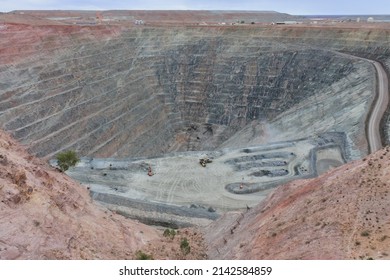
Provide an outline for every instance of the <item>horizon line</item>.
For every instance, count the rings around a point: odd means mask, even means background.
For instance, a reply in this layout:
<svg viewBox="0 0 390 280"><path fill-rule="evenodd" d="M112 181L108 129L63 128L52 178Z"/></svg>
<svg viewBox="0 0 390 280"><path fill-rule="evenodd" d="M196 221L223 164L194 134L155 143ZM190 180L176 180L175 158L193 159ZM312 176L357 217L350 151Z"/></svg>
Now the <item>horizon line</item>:
<svg viewBox="0 0 390 280"><path fill-rule="evenodd" d="M322 13L312 13L294 14L286 12L281 12L273 10L217 10L195 9L53 9L22 9L7 11L0 11L0 13L12 13L19 12L42 11L51 12L60 11L64 11L75 12L79 11L90 12L126 11L161 11L182 12L191 11L214 12L221 12L232 13L236 12L253 13L274 13L287 14L297 16L365 16L369 15L386 16L390 16L390 14L382 14L370 13L366 14L346 13L336 13L332 14Z"/></svg>

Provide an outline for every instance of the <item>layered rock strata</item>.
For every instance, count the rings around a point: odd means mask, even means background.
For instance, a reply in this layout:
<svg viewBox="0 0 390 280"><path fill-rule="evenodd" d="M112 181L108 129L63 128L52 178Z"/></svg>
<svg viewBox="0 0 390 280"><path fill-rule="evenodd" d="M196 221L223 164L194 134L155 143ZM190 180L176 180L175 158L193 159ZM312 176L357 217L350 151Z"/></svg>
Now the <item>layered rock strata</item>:
<svg viewBox="0 0 390 280"><path fill-rule="evenodd" d="M323 48L329 48L360 53L374 49L380 54L388 51L377 37L368 40L362 35L376 32L367 31L327 30L268 28L227 29L179 28L135 28L123 30L119 27L23 26L6 24L1 33L0 121L3 127L38 155L51 157L60 150L74 149L84 156L113 156L117 157L158 155L170 151L215 149L247 125L259 122L283 131L282 138L294 135L298 138L326 131L346 131L350 139L350 156L356 158L367 152L367 144L363 133L366 114L374 95L375 71L369 63L335 54ZM336 35L334 40L322 45L325 36ZM257 141L253 136L245 141ZM317 125L314 119L324 122ZM354 45L349 41L354 37Z"/></svg>

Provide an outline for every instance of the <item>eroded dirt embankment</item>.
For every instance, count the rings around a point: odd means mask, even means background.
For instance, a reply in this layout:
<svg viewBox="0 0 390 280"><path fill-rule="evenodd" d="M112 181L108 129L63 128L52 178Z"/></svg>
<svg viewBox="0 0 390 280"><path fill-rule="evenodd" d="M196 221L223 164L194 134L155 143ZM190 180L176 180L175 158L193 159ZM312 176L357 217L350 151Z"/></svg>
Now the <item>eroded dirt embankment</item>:
<svg viewBox="0 0 390 280"><path fill-rule="evenodd" d="M22 146L17 143L8 135L0 130L0 254L0 260L9 259L136 259L136 250L143 250L157 259L202 259L206 258L201 235L194 230L184 229L173 241L163 236L163 230L150 227L139 222L127 219L102 207L91 201L87 188L75 182L66 175L48 166L45 162L28 154ZM183 255L180 250L180 238L188 238L191 245L191 252L187 255Z"/></svg>

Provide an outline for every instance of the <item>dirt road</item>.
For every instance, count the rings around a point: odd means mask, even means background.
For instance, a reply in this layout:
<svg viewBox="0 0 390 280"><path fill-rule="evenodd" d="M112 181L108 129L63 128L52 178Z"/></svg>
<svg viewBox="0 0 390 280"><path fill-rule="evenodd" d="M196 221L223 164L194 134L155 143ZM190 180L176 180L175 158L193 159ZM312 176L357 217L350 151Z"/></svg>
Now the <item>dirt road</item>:
<svg viewBox="0 0 390 280"><path fill-rule="evenodd" d="M333 52L346 57L363 60L373 64L376 70L377 83L376 94L376 98L372 105L372 111L368 116L366 132L369 149L369 153L372 153L382 148L382 144L380 132L380 122L388 106L389 102L389 96L388 79L387 74L385 70L379 62L375 61L365 58L343 53L335 51Z"/></svg>
<svg viewBox="0 0 390 280"><path fill-rule="evenodd" d="M382 145L380 133L380 122L383 115L387 108L389 101L388 83L388 79L385 70L379 62L368 60L375 66L377 73L377 98L373 104L373 108L368 120L367 125L367 135L369 144L369 148L370 154L382 148Z"/></svg>

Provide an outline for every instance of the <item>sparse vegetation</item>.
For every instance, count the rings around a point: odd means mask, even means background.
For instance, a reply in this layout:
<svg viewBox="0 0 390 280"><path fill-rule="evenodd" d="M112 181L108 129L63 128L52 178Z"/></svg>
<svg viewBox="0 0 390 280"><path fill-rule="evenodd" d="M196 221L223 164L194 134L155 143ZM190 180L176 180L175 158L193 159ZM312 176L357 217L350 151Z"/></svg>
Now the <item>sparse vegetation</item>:
<svg viewBox="0 0 390 280"><path fill-rule="evenodd" d="M136 253L136 260L153 260L153 259L152 255L147 254L139 250Z"/></svg>
<svg viewBox="0 0 390 280"><path fill-rule="evenodd" d="M369 231L367 230L363 230L365 231L361 232L361 236L365 237L369 236Z"/></svg>
<svg viewBox="0 0 390 280"><path fill-rule="evenodd" d="M186 255L190 253L190 249L191 249L188 241L187 238L183 238L181 241L180 246L180 248L183 254Z"/></svg>
<svg viewBox="0 0 390 280"><path fill-rule="evenodd" d="M65 151L58 154L57 153L56 160L57 158L59 168L63 171L63 172L67 170L71 167L76 165L79 160L78 156L77 156L76 152L69 150L70 151Z"/></svg>
<svg viewBox="0 0 390 280"><path fill-rule="evenodd" d="M173 229L166 229L163 234L163 236L171 239L175 239L174 238L176 234L176 231Z"/></svg>

